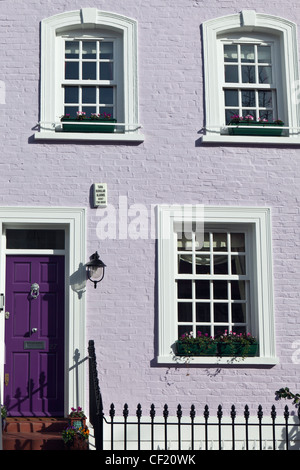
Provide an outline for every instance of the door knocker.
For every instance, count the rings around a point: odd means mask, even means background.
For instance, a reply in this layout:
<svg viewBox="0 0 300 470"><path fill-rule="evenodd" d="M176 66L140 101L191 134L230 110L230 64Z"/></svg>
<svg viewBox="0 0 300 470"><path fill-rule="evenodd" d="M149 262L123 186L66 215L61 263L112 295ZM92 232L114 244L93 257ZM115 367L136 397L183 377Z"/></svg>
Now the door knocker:
<svg viewBox="0 0 300 470"><path fill-rule="evenodd" d="M33 283L31 286L30 294L33 299L36 299L39 295L39 285L37 283Z"/></svg>

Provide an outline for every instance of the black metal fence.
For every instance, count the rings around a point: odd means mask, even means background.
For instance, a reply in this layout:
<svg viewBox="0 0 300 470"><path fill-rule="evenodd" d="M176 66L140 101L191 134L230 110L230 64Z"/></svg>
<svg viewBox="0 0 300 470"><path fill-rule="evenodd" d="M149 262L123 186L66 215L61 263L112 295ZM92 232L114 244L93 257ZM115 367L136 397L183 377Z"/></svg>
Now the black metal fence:
<svg viewBox="0 0 300 470"><path fill-rule="evenodd" d="M237 416L237 409L233 404L226 417L223 408L220 404L215 417L211 417L211 413L207 404L199 413L193 404L185 417L183 413L182 406L178 404L175 416L170 416L169 408L167 404L163 407L162 414L158 417L156 407L152 404L148 412L144 413L140 404L136 405L135 416L129 416L129 406L125 404L120 416L116 416L116 410L114 404L111 405L107 417L104 415L98 379L94 342L90 340L89 345L90 371L90 419L94 429L96 450L104 450L166 450L178 451L187 450L195 451L201 450L300 450L300 407L294 412L290 413L288 406L284 407L283 413L279 418L274 404L267 414L260 404L255 413L250 415L249 407L245 405L242 415Z"/></svg>

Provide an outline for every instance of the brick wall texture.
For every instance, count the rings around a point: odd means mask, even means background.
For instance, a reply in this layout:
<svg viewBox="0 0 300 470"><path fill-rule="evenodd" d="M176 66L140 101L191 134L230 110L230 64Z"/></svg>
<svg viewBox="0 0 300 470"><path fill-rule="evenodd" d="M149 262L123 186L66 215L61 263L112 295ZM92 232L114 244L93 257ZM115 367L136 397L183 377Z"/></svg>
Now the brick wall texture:
<svg viewBox="0 0 300 470"><path fill-rule="evenodd" d="M300 251L299 229L300 171L300 153L298 147L200 145L204 114L203 77L200 27L205 20L249 9L279 15L295 22L300 21L300 5L295 2L274 0L271 5L256 0L183 0L175 2L170 0L144 2L140 0L91 1L65 0L0 0L0 81L5 84L5 102L0 103L1 154L0 159L0 206L74 206L87 208L87 254L98 250L107 267L105 279L95 291L90 283L85 294L87 304L86 339L95 339L98 361L99 375L105 410L113 401L118 409L126 402L132 410L140 402L147 410L152 402L159 408L168 402L171 413L180 402L186 411L193 402L199 408L207 403L214 409L219 403L229 408L234 403L238 406L273 405L275 390L284 385L299 392L299 361L295 361L295 345L300 335L299 313ZM157 296L156 241L149 236L144 239L122 238L99 240L97 229L101 214L90 205L90 188L94 182L107 182L109 202L118 210L120 198L126 200L129 208L138 203L150 210L151 205L166 203L248 206L267 206L272 208L276 343L279 364L272 367L245 366L231 367L203 366L192 367L160 366L156 365L157 331ZM40 21L55 14L91 6L129 16L138 20L138 40L139 112L145 141L138 145L123 144L35 142L33 138L39 115Z"/></svg>

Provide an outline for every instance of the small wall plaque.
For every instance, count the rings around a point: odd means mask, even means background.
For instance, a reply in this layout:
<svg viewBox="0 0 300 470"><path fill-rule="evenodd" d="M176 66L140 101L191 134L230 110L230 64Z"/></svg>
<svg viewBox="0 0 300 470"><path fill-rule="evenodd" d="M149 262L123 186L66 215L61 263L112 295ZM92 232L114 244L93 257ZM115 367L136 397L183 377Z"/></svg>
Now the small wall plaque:
<svg viewBox="0 0 300 470"><path fill-rule="evenodd" d="M107 204L107 184L105 183L95 183L93 186L93 192L94 206L97 207L105 207Z"/></svg>

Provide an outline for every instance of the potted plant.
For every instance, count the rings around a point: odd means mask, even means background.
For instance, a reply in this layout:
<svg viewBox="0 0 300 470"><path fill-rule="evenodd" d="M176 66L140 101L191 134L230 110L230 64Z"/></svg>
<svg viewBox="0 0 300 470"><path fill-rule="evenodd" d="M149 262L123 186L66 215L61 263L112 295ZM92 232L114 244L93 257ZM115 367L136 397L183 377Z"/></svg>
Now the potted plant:
<svg viewBox="0 0 300 470"><path fill-rule="evenodd" d="M78 428L72 426L68 426L65 430L62 431L62 438L64 442L67 449L70 450L88 450L88 445L89 431L87 427L85 426Z"/></svg>
<svg viewBox="0 0 300 470"><path fill-rule="evenodd" d="M216 335L214 339L217 343L217 350L218 356L244 357L247 356L256 356L258 349L258 343L256 338L249 333L239 333L241 334L225 331Z"/></svg>
<svg viewBox="0 0 300 470"><path fill-rule="evenodd" d="M72 406L71 411L69 415L68 414L69 426L74 428L77 429L84 427L85 427L86 423L86 417L84 412L81 407L75 408L73 408Z"/></svg>
<svg viewBox="0 0 300 470"><path fill-rule="evenodd" d="M68 132L95 133L113 133L115 130L115 125L116 119L112 118L111 114L105 113L98 114L92 113L88 118L85 112L79 111L78 110L76 118L71 118L70 114L66 114L61 117L63 131ZM98 124L96 123L106 123L104 124Z"/></svg>
<svg viewBox="0 0 300 470"><path fill-rule="evenodd" d="M284 132L282 128L284 122L280 120L270 121L264 118L260 118L257 122L253 116L249 114L243 117L235 114L231 118L228 124L228 131L230 135L251 135L274 136L281 136Z"/></svg>
<svg viewBox="0 0 300 470"><path fill-rule="evenodd" d="M6 424L7 410L5 406L6 405L1 405L1 414L2 428L2 432L5 428Z"/></svg>
<svg viewBox="0 0 300 470"><path fill-rule="evenodd" d="M192 333L184 333L176 343L177 355L182 356L215 356L217 352L217 346L213 338L206 334L201 333L199 330L194 338Z"/></svg>

